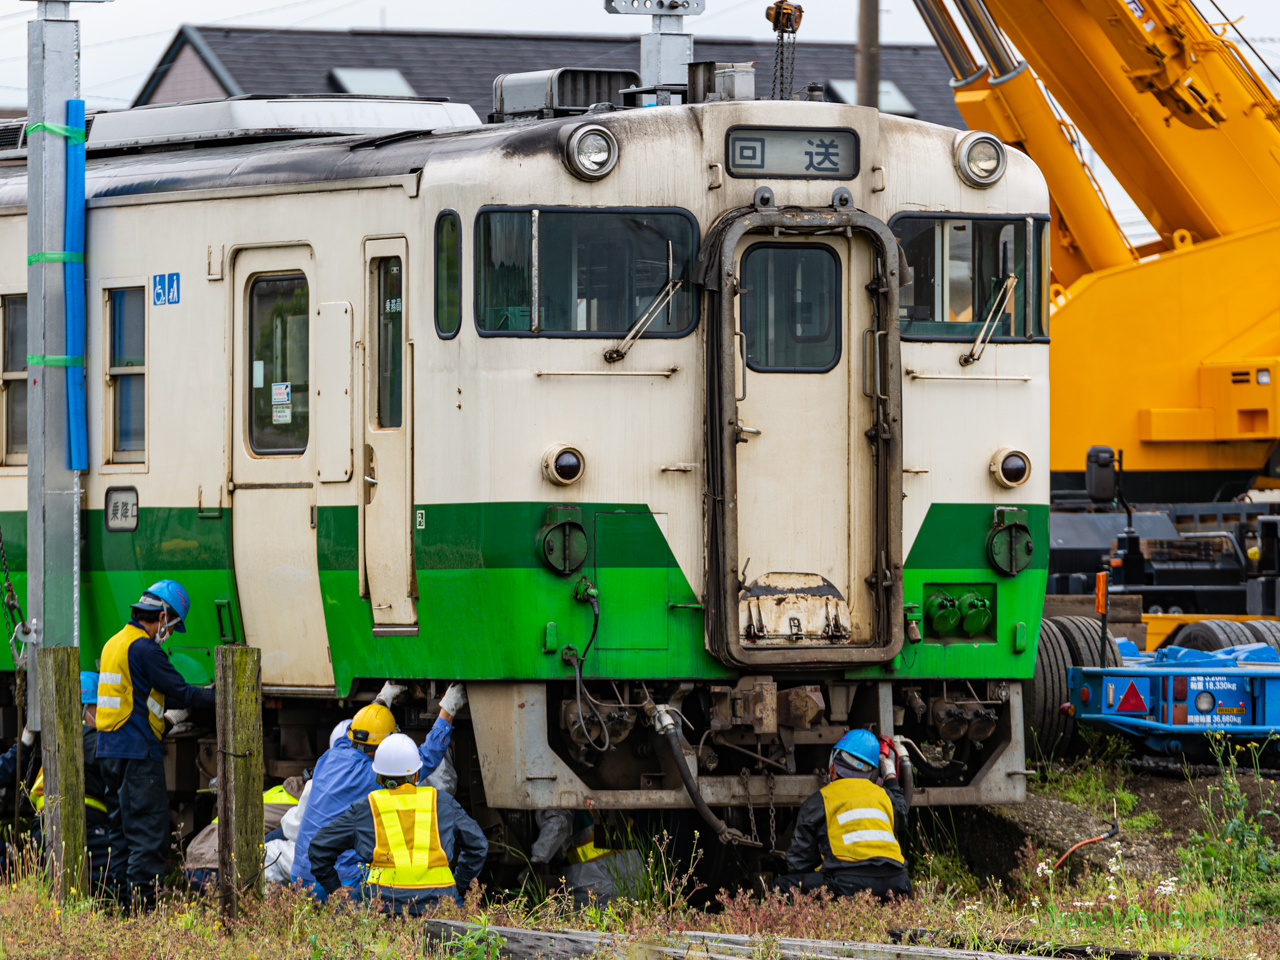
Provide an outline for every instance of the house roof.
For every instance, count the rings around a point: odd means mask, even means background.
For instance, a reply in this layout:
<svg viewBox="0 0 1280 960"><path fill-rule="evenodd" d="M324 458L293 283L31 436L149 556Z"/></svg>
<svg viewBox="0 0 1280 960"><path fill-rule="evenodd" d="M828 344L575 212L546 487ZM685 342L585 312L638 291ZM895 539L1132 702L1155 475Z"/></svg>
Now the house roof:
<svg viewBox="0 0 1280 960"><path fill-rule="evenodd" d="M639 63L639 35L523 34L484 32L330 30L183 25L140 90L135 105L221 95L262 94L326 94L340 89L331 72L335 68L396 68L417 94L468 103L483 115L491 108L493 79L498 75L567 66L636 69ZM882 78L895 84L916 109L916 118L963 129L949 86L950 73L937 48L931 45L886 45L881 48ZM795 80L798 87L807 82L852 78L855 74L855 43L800 41L796 45ZM694 56L701 60L756 61L761 74L758 89L768 92L776 44L772 41L694 36Z"/></svg>

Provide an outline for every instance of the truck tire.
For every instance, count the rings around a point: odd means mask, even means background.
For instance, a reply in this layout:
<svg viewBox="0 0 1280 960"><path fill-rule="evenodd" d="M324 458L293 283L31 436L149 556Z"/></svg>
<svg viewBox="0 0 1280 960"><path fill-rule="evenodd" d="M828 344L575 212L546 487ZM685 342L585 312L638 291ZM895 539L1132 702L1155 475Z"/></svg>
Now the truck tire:
<svg viewBox="0 0 1280 960"><path fill-rule="evenodd" d="M1175 646L1209 652L1215 651L1238 645L1259 642L1262 638L1260 634L1255 634L1243 623L1226 620L1202 620L1187 624L1167 638L1161 647Z"/></svg>
<svg viewBox="0 0 1280 960"><path fill-rule="evenodd" d="M1280 653L1280 621L1268 620L1250 620L1243 624L1253 635L1256 642L1265 642Z"/></svg>
<svg viewBox="0 0 1280 960"><path fill-rule="evenodd" d="M1072 665L1069 648L1061 630L1053 619L1044 619L1041 624L1037 654L1026 723L1027 729L1026 740L1029 759L1042 760L1065 756L1074 745L1075 735L1075 720L1061 713L1060 706L1070 699L1068 670Z"/></svg>
<svg viewBox="0 0 1280 960"><path fill-rule="evenodd" d="M1102 656L1103 648L1100 637L1101 631L1100 620L1082 616L1065 616L1052 618L1064 635L1071 656L1072 664L1079 667L1122 667L1121 655L1115 639L1110 630L1107 631L1106 642L1107 655L1105 664Z"/></svg>

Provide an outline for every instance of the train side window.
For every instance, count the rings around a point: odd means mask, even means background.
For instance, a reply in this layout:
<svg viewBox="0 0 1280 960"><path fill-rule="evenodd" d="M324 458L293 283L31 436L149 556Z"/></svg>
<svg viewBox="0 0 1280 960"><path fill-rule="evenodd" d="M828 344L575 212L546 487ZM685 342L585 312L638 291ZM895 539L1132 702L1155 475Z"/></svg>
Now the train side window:
<svg viewBox="0 0 1280 960"><path fill-rule="evenodd" d="M145 461L146 439L146 337L145 289L140 287L107 290L107 299L110 316L110 351L108 372L112 397L112 463L136 463Z"/></svg>
<svg viewBox="0 0 1280 960"><path fill-rule="evenodd" d="M400 428L403 417L403 269L400 257L389 257L378 260L377 401L377 416L379 428Z"/></svg>
<svg viewBox="0 0 1280 960"><path fill-rule="evenodd" d="M1043 248L1044 225L1033 218L1004 219L996 218L948 219L909 215L896 218L891 226L907 258L907 283L900 288L899 325L904 336L973 338L991 318L994 337L1035 336L1043 334L1039 253Z"/></svg>
<svg viewBox="0 0 1280 960"><path fill-rule="evenodd" d="M27 444L27 301L26 295L0 297L0 312L2 316L4 353L3 357L4 459L5 464L21 464L26 462Z"/></svg>
<svg viewBox="0 0 1280 960"><path fill-rule="evenodd" d="M750 369L766 372L821 372L832 369L840 357L840 262L833 248L819 244L758 244L750 247L742 258L741 328L746 340L746 359Z"/></svg>
<svg viewBox="0 0 1280 960"><path fill-rule="evenodd" d="M436 323L438 334L443 339L449 339L456 335L460 327L462 307L461 302L462 285L461 264L461 231L459 216L454 211L444 211L437 217L435 239L436 269L435 273Z"/></svg>
<svg viewBox="0 0 1280 960"><path fill-rule="evenodd" d="M309 292L306 277L301 275L259 277L253 281L249 294L250 446L255 453L271 455L300 454L306 450L309 434Z"/></svg>
<svg viewBox="0 0 1280 960"><path fill-rule="evenodd" d="M496 332L530 331L532 226L532 218L529 212L487 212L479 215L476 234L477 254L475 259L477 320L480 330Z"/></svg>
<svg viewBox="0 0 1280 960"><path fill-rule="evenodd" d="M482 334L520 333L565 336L619 338L642 322L645 336L682 336L692 329L696 320L694 296L690 280L696 247L696 225L688 215L674 211L628 210L549 209L528 211L481 211L476 220L476 293L477 327ZM536 298L536 315L531 307Z"/></svg>

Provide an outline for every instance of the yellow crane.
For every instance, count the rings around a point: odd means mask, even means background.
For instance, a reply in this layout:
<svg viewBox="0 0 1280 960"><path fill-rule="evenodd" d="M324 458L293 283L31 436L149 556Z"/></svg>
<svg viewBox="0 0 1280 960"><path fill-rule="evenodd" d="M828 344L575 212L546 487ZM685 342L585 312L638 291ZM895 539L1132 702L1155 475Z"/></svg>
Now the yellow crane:
<svg viewBox="0 0 1280 960"><path fill-rule="evenodd" d="M1280 294L1276 281L1280 249L1280 105L1227 33L1229 23L1210 23L1190 0L953 0L986 64L974 57L943 0L914 0L951 68L956 105L971 128L988 130L1028 153L1044 171L1051 194L1051 465L1055 490L1083 490L1084 453L1093 444L1125 449L1126 490L1132 500L1171 502L1222 499L1244 491L1267 464L1280 433ZM1158 240L1135 248L1127 241L1079 151L1082 134L1160 235Z"/></svg>

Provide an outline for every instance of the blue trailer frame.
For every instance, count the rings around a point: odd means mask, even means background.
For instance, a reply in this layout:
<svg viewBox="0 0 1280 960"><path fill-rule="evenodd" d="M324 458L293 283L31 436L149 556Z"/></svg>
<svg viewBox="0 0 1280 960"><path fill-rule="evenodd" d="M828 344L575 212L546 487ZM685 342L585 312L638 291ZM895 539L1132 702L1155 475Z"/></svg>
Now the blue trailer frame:
<svg viewBox="0 0 1280 960"><path fill-rule="evenodd" d="M1074 667L1069 670L1069 698L1061 709L1080 722L1140 738L1153 751L1176 755L1197 744L1191 740L1212 732L1222 734L1234 741L1262 741L1280 733L1280 654L1264 642L1209 652L1171 646L1152 653L1140 653L1130 641L1119 642L1123 663L1113 667Z"/></svg>

